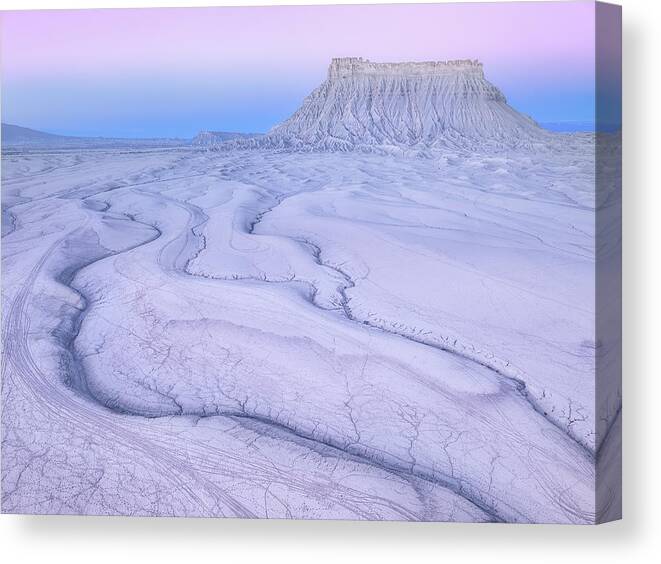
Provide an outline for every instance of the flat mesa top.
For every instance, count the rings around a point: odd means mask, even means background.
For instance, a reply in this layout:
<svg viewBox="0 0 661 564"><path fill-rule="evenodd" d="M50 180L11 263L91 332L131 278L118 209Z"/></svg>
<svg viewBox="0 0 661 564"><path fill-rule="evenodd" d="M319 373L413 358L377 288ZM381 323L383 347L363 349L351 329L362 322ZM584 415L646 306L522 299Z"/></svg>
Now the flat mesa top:
<svg viewBox="0 0 661 564"><path fill-rule="evenodd" d="M483 75L483 66L479 61L470 59L441 61L407 62L392 63L394 62L378 63L370 61L361 57L347 57L343 58L333 58L329 70L329 78L340 78L358 75L404 75L409 76L442 75L458 72L467 72Z"/></svg>

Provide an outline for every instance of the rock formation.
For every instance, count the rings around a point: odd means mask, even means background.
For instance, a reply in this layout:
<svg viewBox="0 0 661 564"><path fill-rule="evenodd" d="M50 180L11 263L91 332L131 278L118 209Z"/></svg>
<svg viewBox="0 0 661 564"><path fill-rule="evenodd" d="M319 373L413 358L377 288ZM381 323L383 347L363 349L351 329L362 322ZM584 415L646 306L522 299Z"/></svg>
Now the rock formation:
<svg viewBox="0 0 661 564"><path fill-rule="evenodd" d="M246 143L239 141L238 145L308 150L339 151L399 148L412 149L454 148L475 149L487 146L510 148L542 141L549 135L532 120L510 107L501 91L485 79L482 64L472 60L437 62L377 63L360 58L337 58L332 60L326 80L307 97L295 113L260 139Z"/></svg>

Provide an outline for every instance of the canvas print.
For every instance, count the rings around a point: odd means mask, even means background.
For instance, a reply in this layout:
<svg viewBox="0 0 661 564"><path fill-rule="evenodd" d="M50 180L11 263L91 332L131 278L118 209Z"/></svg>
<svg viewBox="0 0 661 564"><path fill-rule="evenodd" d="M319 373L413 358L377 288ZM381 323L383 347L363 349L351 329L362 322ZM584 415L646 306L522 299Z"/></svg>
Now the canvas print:
<svg viewBox="0 0 661 564"><path fill-rule="evenodd" d="M290 6L3 12L2 21L2 512L9 513L149 516L595 524L621 516L621 166L621 8L589 1L466 4Z"/></svg>

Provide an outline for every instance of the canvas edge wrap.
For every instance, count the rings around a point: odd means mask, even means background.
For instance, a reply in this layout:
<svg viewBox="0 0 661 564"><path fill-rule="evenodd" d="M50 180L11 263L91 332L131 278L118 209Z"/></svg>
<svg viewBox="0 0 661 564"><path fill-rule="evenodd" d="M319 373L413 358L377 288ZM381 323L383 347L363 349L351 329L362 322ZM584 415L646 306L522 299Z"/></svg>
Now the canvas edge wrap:
<svg viewBox="0 0 661 564"><path fill-rule="evenodd" d="M596 2L595 7L595 243L595 412L596 451L595 456L595 520L597 524L621 519L622 515L622 253L622 101L622 23L620 6Z"/></svg>

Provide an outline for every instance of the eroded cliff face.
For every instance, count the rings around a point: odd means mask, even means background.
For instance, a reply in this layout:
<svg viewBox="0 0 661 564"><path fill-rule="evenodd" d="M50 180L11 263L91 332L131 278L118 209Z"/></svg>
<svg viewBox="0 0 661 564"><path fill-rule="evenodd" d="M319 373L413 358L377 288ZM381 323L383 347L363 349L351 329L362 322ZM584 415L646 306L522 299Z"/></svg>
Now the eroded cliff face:
<svg viewBox="0 0 661 564"><path fill-rule="evenodd" d="M327 79L305 99L301 107L288 119L271 130L258 144L281 147L338 151L383 147L428 148L443 147L476 148L488 146L512 148L544 141L549 135L531 119L510 107L501 91L485 79L482 64L471 60L435 62L376 63L360 58L336 58L330 65Z"/></svg>

